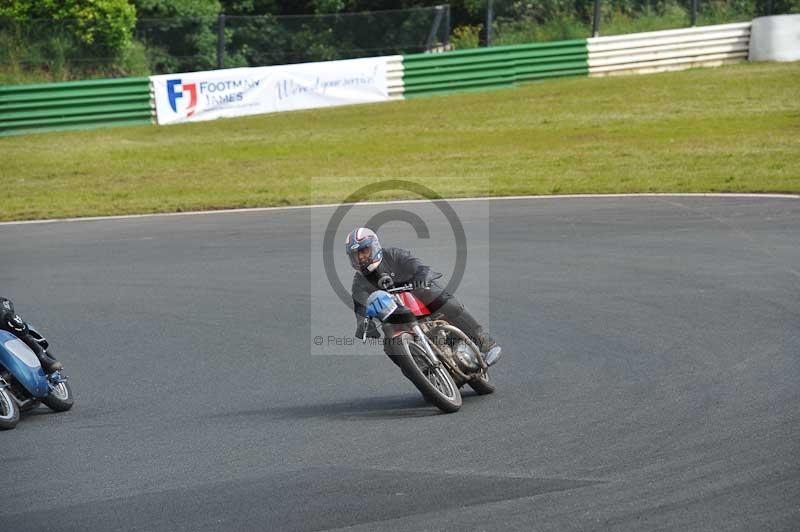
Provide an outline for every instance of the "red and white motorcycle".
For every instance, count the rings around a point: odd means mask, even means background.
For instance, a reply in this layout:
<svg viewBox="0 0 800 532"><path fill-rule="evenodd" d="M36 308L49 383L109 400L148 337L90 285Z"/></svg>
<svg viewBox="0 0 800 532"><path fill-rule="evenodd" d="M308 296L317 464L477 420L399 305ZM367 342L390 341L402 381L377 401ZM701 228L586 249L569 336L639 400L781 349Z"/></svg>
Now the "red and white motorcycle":
<svg viewBox="0 0 800 532"><path fill-rule="evenodd" d="M490 380L486 363L478 347L463 331L449 323L443 316L433 315L424 303L414 295L412 285L374 291L368 299L363 338L366 343L366 332L370 320L381 321L388 354L428 401L446 413L458 412L462 404L460 389L466 384L480 395L494 393L495 387Z"/></svg>

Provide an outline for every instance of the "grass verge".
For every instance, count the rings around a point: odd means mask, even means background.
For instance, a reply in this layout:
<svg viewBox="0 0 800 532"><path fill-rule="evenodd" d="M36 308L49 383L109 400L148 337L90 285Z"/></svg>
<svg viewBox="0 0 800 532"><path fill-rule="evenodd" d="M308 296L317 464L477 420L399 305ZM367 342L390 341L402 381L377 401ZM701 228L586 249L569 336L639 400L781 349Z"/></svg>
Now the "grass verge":
<svg viewBox="0 0 800 532"><path fill-rule="evenodd" d="M528 194L671 192L800 192L800 63L758 63L644 76L554 80L506 90L435 97L400 102L278 114L165 127L146 126L1 138L0 182L5 197L0 207L0 220L15 220L336 202L367 182L391 178L414 179L449 197ZM402 193L385 193L375 200L410 196Z"/></svg>

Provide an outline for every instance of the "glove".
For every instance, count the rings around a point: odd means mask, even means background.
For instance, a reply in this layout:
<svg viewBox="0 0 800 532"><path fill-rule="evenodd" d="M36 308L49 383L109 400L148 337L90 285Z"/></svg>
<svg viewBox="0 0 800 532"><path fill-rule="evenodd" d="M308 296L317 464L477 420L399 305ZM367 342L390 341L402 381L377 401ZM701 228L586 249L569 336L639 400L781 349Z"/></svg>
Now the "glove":
<svg viewBox="0 0 800 532"><path fill-rule="evenodd" d="M429 281L427 276L419 276L412 279L412 285L415 290L425 289L429 287Z"/></svg>
<svg viewBox="0 0 800 532"><path fill-rule="evenodd" d="M425 289L429 287L430 281L430 270L427 266L421 265L418 266L412 279L412 285L415 290Z"/></svg>
<svg viewBox="0 0 800 532"><path fill-rule="evenodd" d="M366 338L380 338L380 333L375 324L372 320L369 320L366 332ZM355 333L355 337L358 339L362 338L364 334L364 321L360 320Z"/></svg>
<svg viewBox="0 0 800 532"><path fill-rule="evenodd" d="M26 323L20 316L16 314L13 310L9 311L0 311L0 322L6 323L12 330L18 333L23 333L27 331L28 327Z"/></svg>
<svg viewBox="0 0 800 532"><path fill-rule="evenodd" d="M27 323L18 315L15 314L7 320L8 325L17 332L25 333L28 329Z"/></svg>

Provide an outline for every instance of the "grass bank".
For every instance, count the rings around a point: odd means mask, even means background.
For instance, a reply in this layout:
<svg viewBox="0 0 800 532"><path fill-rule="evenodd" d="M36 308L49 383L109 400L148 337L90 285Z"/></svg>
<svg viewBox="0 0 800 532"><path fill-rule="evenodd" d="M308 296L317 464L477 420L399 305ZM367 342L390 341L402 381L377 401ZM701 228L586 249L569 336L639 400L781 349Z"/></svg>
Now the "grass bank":
<svg viewBox="0 0 800 532"><path fill-rule="evenodd" d="M0 220L11 220L336 202L369 181L391 178L415 179L450 197L486 195L659 192L800 192L800 63L788 64L752 64L643 76L554 80L507 90L446 96L382 104L278 114L165 127L147 126L0 138L0 184L5 195L0 207ZM385 193L382 198L410 196Z"/></svg>

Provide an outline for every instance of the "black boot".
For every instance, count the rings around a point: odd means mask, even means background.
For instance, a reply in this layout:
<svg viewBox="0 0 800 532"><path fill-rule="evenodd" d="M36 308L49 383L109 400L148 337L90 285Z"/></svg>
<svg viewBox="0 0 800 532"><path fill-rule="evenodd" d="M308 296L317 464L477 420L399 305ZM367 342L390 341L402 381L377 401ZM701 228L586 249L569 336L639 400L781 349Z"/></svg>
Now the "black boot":
<svg viewBox="0 0 800 532"><path fill-rule="evenodd" d="M470 337L483 355L487 365L491 366L497 362L500 356L501 349L496 342L482 327L466 309L460 304L454 304L451 298L442 308L448 321L453 325L461 330Z"/></svg>
<svg viewBox="0 0 800 532"><path fill-rule="evenodd" d="M501 348L494 339L479 326L477 329L475 337L470 336L483 355L487 366L492 366L499 360L501 352Z"/></svg>
<svg viewBox="0 0 800 532"><path fill-rule="evenodd" d="M41 352L36 352L38 358L43 369L46 374L51 374L55 372L63 369L63 364L59 361L52 357L46 352L42 349Z"/></svg>

